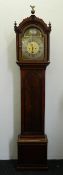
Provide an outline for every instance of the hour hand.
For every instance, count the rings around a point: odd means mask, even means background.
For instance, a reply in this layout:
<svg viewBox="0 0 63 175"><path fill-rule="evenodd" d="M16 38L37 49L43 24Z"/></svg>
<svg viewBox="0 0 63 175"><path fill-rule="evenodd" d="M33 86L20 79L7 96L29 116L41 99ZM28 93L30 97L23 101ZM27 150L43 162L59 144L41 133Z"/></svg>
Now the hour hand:
<svg viewBox="0 0 63 175"><path fill-rule="evenodd" d="M32 43L31 45L32 49L32 53L34 53L34 48Z"/></svg>

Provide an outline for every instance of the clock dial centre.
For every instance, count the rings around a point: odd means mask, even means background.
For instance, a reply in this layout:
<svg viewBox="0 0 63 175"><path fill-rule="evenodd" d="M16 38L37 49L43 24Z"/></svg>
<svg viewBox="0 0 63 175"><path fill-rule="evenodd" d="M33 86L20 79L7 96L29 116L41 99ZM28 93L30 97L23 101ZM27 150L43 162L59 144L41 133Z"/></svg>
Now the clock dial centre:
<svg viewBox="0 0 63 175"><path fill-rule="evenodd" d="M39 44L38 46L37 42L33 41L28 43L27 48L28 53L32 54L36 54L39 50Z"/></svg>

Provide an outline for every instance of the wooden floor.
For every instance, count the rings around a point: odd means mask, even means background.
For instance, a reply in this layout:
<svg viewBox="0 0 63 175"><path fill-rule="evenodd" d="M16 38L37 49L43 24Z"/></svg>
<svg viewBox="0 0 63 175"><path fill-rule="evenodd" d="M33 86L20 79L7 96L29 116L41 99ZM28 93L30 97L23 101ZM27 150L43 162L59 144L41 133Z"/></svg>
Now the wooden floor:
<svg viewBox="0 0 63 175"><path fill-rule="evenodd" d="M49 160L48 163L48 170L44 171L30 171L32 170L28 171L17 171L16 168L16 160L5 160L7 161L3 160L1 161L0 159L0 175L63 175L63 160Z"/></svg>

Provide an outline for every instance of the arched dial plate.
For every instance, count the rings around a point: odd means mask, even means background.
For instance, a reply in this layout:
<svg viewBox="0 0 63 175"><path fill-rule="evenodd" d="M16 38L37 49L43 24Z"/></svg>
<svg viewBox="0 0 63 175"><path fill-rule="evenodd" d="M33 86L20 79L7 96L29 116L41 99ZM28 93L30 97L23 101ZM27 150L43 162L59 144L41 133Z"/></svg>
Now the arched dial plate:
<svg viewBox="0 0 63 175"><path fill-rule="evenodd" d="M20 53L20 57L24 60L37 60L35 59L39 60L37 59L44 60L45 54L45 38L44 33L40 31L40 30L35 27L31 27L29 28L25 31L23 37L22 35L22 39L19 35L19 46L21 46Z"/></svg>

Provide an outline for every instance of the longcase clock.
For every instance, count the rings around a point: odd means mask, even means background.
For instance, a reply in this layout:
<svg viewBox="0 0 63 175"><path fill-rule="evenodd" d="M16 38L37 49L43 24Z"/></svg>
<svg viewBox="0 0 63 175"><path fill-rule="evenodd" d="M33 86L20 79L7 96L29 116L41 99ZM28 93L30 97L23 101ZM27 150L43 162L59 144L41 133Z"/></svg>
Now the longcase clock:
<svg viewBox="0 0 63 175"><path fill-rule="evenodd" d="M21 85L21 131L20 135L18 135L17 143L18 147L18 159L17 168L20 169L43 169L47 168L47 146L48 140L46 135L45 134L45 71L50 62L49 59L49 42L50 38L51 24L47 25L42 19L36 17L34 13L35 13L34 6L31 6L32 10L31 11L31 16L26 18L17 26L16 21L15 24L14 29L16 33L16 45L17 63L20 67Z"/></svg>

